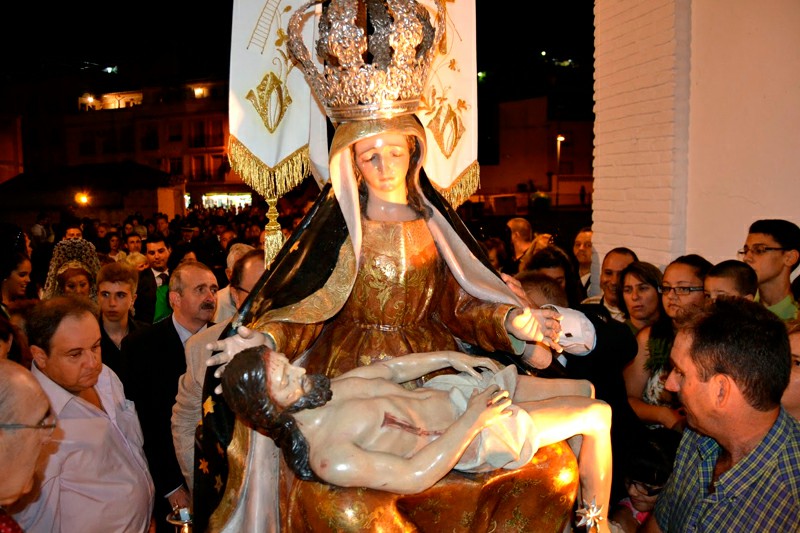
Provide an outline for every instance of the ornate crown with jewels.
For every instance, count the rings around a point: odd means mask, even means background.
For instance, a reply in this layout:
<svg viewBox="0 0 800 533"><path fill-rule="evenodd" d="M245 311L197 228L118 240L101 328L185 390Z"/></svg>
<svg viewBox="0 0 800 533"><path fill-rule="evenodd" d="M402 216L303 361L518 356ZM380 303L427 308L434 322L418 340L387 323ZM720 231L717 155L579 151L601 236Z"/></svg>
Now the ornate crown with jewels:
<svg viewBox="0 0 800 533"><path fill-rule="evenodd" d="M428 10L415 0L331 0L323 12L319 25L319 38L316 44L317 51L323 62L323 71L319 71L302 39L302 27L306 10L324 0L316 0L306 4L294 13L289 22L288 30L290 51L300 64L306 79L322 104L329 118L334 122L391 117L416 111L427 80L429 68L444 29L444 8L441 0L433 0L437 10L435 29L431 22Z"/></svg>

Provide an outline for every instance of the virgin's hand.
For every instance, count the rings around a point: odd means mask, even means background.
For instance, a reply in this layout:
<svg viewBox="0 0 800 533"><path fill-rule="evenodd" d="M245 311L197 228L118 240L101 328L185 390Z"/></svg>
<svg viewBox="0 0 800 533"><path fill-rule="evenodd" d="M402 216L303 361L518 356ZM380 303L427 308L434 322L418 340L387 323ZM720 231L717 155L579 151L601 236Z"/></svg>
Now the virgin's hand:
<svg viewBox="0 0 800 533"><path fill-rule="evenodd" d="M528 298L523 289L520 281L514 277L507 274L501 273L500 275L502 280L510 290L528 306L532 305Z"/></svg>
<svg viewBox="0 0 800 533"><path fill-rule="evenodd" d="M508 391L502 390L498 385L493 385L481 392L475 389L469 401L465 414L470 413L476 417L474 427L479 430L496 423L507 417L511 416L512 412L508 409L512 404Z"/></svg>
<svg viewBox="0 0 800 533"><path fill-rule="evenodd" d="M206 364L208 367L220 365L214 372L215 378L220 378L224 372L225 368L235 355L248 348L266 345L271 349L274 349L267 336L257 331L241 326L236 329L236 335L207 344L206 349L220 352L207 359ZM220 383L215 389L215 394L222 394L222 388Z"/></svg>
<svg viewBox="0 0 800 533"><path fill-rule="evenodd" d="M561 330L560 320L562 315L553 309L513 309L508 315L505 323L507 332L521 340L544 343L560 352L561 348L557 343Z"/></svg>
<svg viewBox="0 0 800 533"><path fill-rule="evenodd" d="M454 352L450 360L451 367L461 372L466 372L476 378L480 378L480 374L474 369L479 368L485 368L490 370L495 373L499 372L500 369L496 362L491 359L487 358L471 356L463 353Z"/></svg>

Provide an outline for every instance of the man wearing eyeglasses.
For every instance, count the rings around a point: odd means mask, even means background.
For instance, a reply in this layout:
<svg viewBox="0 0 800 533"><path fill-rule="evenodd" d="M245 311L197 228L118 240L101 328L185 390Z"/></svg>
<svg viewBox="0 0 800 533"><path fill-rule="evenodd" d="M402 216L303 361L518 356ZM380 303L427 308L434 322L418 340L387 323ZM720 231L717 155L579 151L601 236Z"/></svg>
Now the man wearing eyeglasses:
<svg viewBox="0 0 800 533"><path fill-rule="evenodd" d="M5 510L33 488L36 462L44 445L48 440L55 426L47 397L41 387L28 370L16 363L5 359L0 359L0 375L3 379L0 383L0 472L4 472L0 479L0 531L7 532L22 531L14 520Z"/></svg>
<svg viewBox="0 0 800 533"><path fill-rule="evenodd" d="M786 220L776 219L761 219L751 224L744 247L738 253L741 260L748 264L755 270L758 277L758 292L756 299L783 320L797 319L800 306L791 293L791 274L800 262L800 228L795 224Z"/></svg>
<svg viewBox="0 0 800 533"><path fill-rule="evenodd" d="M140 533L149 528L154 498L154 488L142 447L142 433L134 406L125 397L122 385L114 372L101 363L101 338L97 306L89 300L75 297L58 297L38 303L32 311L27 324L29 342L34 364L31 371L48 397L57 426L52 436L52 445L46 447L47 458L42 465L40 488L22 500L15 518L27 533L62 531L99 532L110 531Z"/></svg>

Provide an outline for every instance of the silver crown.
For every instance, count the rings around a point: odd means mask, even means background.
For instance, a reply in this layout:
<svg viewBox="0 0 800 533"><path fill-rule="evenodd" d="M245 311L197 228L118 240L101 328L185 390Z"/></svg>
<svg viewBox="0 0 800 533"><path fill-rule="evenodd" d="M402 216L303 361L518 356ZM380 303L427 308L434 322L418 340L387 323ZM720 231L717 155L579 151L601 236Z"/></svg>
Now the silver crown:
<svg viewBox="0 0 800 533"><path fill-rule="evenodd" d="M293 14L288 25L289 50L300 64L306 79L332 121L340 121L383 118L416 112L427 80L429 68L444 29L444 8L441 0L433 0L437 10L435 29L431 24L428 10L415 0L331 0L321 16L316 50L323 62L322 73L317 69L302 38L302 27L306 10L325 0L315 0L304 5Z"/></svg>

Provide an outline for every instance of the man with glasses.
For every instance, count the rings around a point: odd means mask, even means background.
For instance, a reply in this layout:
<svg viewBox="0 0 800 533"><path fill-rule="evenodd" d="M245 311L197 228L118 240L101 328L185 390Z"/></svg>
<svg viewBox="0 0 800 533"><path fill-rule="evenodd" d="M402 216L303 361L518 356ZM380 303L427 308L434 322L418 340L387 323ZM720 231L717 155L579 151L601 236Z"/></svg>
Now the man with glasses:
<svg viewBox="0 0 800 533"><path fill-rule="evenodd" d="M654 512L640 531L649 533L660 532L713 531L780 532L797 531L800 515L800 424L781 407L781 397L789 382L792 361L786 328L775 316L759 305L741 298L727 299L721 298L692 318L677 333L670 356L671 370L664 387L677 395L686 413L688 425L677 452L672 475L658 498Z"/></svg>
<svg viewBox="0 0 800 533"><path fill-rule="evenodd" d="M55 426L47 397L41 387L28 370L18 364L6 359L0 359L0 430L0 471L3 475L0 479L0 532L21 532L20 527L5 510L33 488L35 467L43 446L48 440Z"/></svg>
<svg viewBox="0 0 800 533"><path fill-rule="evenodd" d="M60 531L103 532L107 531L142 532L149 527L154 495L153 485L142 448L142 433L134 406L125 397L122 385L114 372L102 363L100 346L101 338L97 307L92 301L75 297L58 297L38 303L31 312L27 327L33 363L31 372L47 396L57 425L50 445L46 446L38 490L21 500L14 516L24 530L30 533ZM47 427L51 422L41 418L38 426Z"/></svg>
<svg viewBox="0 0 800 533"><path fill-rule="evenodd" d="M762 219L751 223L745 245L738 253L741 260L748 264L755 270L758 277L758 292L756 299L783 320L797 319L800 306L791 293L791 274L800 262L800 228L795 224L786 220L776 219Z"/></svg>

